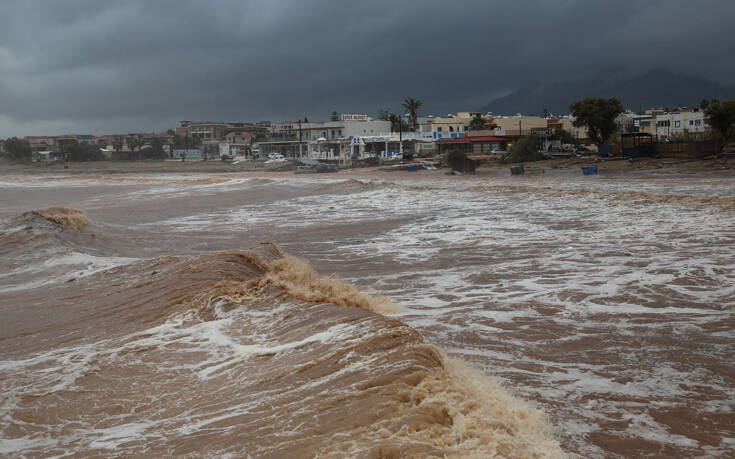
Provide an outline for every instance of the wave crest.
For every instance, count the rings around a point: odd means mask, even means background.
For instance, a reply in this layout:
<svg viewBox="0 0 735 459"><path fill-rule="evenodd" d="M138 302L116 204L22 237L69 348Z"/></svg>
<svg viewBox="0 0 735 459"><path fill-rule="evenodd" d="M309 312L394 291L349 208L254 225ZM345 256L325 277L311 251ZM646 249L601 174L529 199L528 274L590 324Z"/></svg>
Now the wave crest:
<svg viewBox="0 0 735 459"><path fill-rule="evenodd" d="M357 307L365 309L381 314L388 314L402 312L403 308L393 302L387 297L381 295L377 296L369 295L361 292L353 285L341 279L319 275L306 261L284 254L281 258L276 259L269 263L268 271L261 281L261 285L268 283L272 283L283 289L292 297L312 302L325 302L343 306Z"/></svg>
<svg viewBox="0 0 735 459"><path fill-rule="evenodd" d="M85 213L81 210L63 207L54 207L52 208L42 209L29 213L38 215L49 221L57 224L64 228L80 231L86 229L91 226L91 222Z"/></svg>

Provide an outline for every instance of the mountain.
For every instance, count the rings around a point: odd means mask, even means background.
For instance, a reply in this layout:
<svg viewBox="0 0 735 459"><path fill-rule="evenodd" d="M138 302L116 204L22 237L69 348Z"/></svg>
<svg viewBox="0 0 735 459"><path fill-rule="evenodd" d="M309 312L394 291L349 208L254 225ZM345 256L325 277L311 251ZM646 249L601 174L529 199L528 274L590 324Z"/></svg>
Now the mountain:
<svg viewBox="0 0 735 459"><path fill-rule="evenodd" d="M633 77L604 73L589 77L572 80L533 84L519 89L506 96L494 100L479 110L499 114L512 114L519 113L540 115L546 107L551 113L564 114L569 112L569 105L573 102L590 96L605 97L618 97L626 108L636 111L652 107L673 108L682 106L697 107L702 99L723 99L735 96L735 87L729 87L703 79L674 74L663 70L657 70Z"/></svg>

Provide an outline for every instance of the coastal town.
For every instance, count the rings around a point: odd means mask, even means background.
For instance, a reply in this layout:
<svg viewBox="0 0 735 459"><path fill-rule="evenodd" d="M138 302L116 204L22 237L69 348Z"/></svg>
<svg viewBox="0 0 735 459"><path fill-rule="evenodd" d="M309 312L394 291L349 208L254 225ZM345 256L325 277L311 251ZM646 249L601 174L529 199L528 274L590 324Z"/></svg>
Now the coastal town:
<svg viewBox="0 0 735 459"><path fill-rule="evenodd" d="M304 0L0 1L0 388L0 458L96 457L530 459L599 458L735 458L735 59L735 0L540 0L370 1Z"/></svg>
<svg viewBox="0 0 735 459"><path fill-rule="evenodd" d="M554 116L545 109L543 115L496 115L492 113L461 111L441 116L419 114L423 102L408 97L403 104L405 114L397 115L382 111L376 116L332 112L326 121L293 120L277 122L184 121L164 132L113 133L100 135L80 134L27 136L0 141L0 154L16 159L40 163L99 160L149 160L190 162L213 160L232 162L301 162L307 170L317 164L327 164L334 168L356 167L391 161L406 161L415 158L435 158L454 153L480 160L506 157L520 141L532 139L533 149L546 157L585 152L605 155L652 156L656 145L657 151L699 158L725 151L730 132L726 129L719 138L710 121L710 109L720 102L703 100L699 107L653 108L638 112L619 109L614 118L614 127L605 136L591 135L587 121L578 119L575 113ZM724 147L717 143L724 138Z"/></svg>

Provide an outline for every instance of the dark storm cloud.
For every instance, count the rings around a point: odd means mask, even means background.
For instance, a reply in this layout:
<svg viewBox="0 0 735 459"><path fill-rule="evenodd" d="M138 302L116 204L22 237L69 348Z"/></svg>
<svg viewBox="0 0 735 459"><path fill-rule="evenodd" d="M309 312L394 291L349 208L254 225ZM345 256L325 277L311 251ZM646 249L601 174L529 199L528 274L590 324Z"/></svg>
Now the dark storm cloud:
<svg viewBox="0 0 735 459"><path fill-rule="evenodd" d="M299 117L324 118L331 110L373 113L382 107L398 111L402 99L411 95L425 101L425 111L439 113L481 106L495 97L531 81L560 78L612 68L640 71L662 67L727 83L735 73L729 27L735 15L735 2L729 0L597 1L584 0L472 1L312 1L294 0L210 1L68 1L3 2L0 6L0 75L0 137L35 133L92 132L161 129L174 125L178 119L279 120Z"/></svg>

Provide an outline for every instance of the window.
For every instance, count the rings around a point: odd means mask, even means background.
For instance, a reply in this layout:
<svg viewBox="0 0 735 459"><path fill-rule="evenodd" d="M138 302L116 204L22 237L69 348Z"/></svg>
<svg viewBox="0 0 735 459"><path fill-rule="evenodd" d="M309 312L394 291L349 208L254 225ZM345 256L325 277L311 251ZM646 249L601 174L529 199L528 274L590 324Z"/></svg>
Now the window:
<svg viewBox="0 0 735 459"><path fill-rule="evenodd" d="M454 128L453 126L449 126L449 132L454 132Z"/></svg>
<svg viewBox="0 0 735 459"><path fill-rule="evenodd" d="M697 126L701 126L701 120L697 119L699 120L695 120L695 125Z"/></svg>
<svg viewBox="0 0 735 459"><path fill-rule="evenodd" d="M442 127L440 126L438 127L437 128L437 132L441 133L442 131Z"/></svg>
<svg viewBox="0 0 735 459"><path fill-rule="evenodd" d="M689 123L690 126L693 126L694 124L694 120L690 120Z"/></svg>
<svg viewBox="0 0 735 459"><path fill-rule="evenodd" d="M342 136L342 132L341 128L338 132L338 135L341 136Z"/></svg>
<svg viewBox="0 0 735 459"><path fill-rule="evenodd" d="M675 127L678 128L680 127L680 121L678 120L676 121L675 122Z"/></svg>

